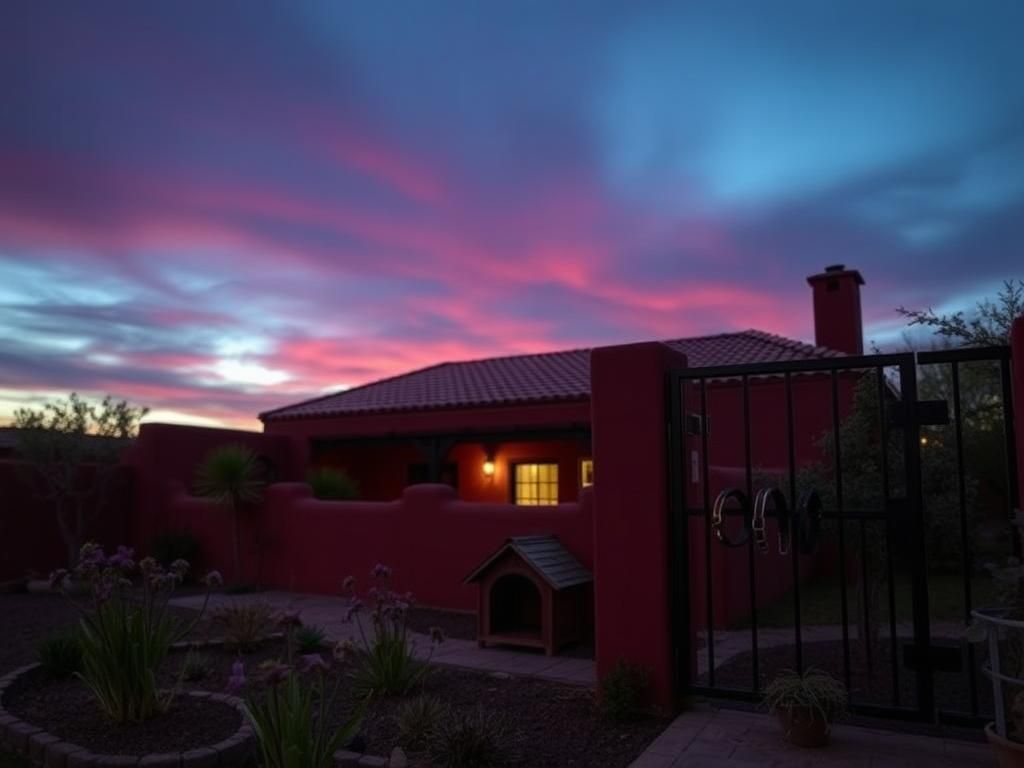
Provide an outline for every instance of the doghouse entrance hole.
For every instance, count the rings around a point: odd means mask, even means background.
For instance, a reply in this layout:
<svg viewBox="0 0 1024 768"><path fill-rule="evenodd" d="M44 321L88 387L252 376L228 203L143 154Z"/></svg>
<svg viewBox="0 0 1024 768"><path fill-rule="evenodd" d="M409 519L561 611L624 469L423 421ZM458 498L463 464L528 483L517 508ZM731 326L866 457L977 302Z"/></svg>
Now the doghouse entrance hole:
<svg viewBox="0 0 1024 768"><path fill-rule="evenodd" d="M491 634L520 634L541 635L541 595L532 581L524 576L516 574L508 574L497 579L491 589L490 602Z"/></svg>

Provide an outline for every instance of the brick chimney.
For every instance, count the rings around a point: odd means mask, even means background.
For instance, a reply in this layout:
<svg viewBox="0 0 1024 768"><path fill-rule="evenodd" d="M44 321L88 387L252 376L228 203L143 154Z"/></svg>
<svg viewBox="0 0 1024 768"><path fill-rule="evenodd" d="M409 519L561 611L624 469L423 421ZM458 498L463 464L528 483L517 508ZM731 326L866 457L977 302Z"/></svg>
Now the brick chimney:
<svg viewBox="0 0 1024 768"><path fill-rule="evenodd" d="M863 355L863 336L860 293L860 286L865 283L858 270L849 270L842 264L828 266L822 273L808 277L807 281L813 291L813 305L816 345L853 355Z"/></svg>

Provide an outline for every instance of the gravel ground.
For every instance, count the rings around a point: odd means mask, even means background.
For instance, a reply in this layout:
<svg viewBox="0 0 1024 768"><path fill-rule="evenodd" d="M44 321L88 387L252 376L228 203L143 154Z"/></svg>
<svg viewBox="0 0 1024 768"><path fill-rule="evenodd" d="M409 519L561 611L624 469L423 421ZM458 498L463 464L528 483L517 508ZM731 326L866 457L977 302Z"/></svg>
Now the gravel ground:
<svg viewBox="0 0 1024 768"><path fill-rule="evenodd" d="M405 697L375 700L368 708L360 738L367 753L387 755L399 741L395 715L404 703L424 693L461 712L475 712L481 707L488 716L500 719L502 752L509 768L545 768L558 766L623 768L629 765L667 724L665 720L651 719L625 725L605 720L595 709L592 691L586 688L535 679L491 675L434 666L420 687ZM0 594L0 672L34 661L36 644L46 633L73 625L78 618L74 608L57 595ZM84 742L92 736L102 741L96 726L97 710L90 706L79 683L58 683L40 678L18 694L21 703L12 703L26 713L36 706L34 718L61 720L64 731L55 726L55 731L70 738L73 732ZM214 738L220 728L237 728L237 721L225 722L215 713L197 714L179 712L145 726L116 736L118 744L166 748L177 735L193 745L197 740ZM187 683L186 687L223 691L234 660L243 659L250 679L249 692L259 692L259 663L284 656L284 643L269 641L247 656L215 647L201 651L211 669L204 679ZM475 638L475 618L470 614L417 610L410 621L415 629L442 626L450 637ZM330 674L340 676L340 695L332 715L340 721L354 708L346 669L335 667ZM185 654L176 652L168 660L162 677L168 685L176 678ZM193 611L181 610L182 617L194 616Z"/></svg>

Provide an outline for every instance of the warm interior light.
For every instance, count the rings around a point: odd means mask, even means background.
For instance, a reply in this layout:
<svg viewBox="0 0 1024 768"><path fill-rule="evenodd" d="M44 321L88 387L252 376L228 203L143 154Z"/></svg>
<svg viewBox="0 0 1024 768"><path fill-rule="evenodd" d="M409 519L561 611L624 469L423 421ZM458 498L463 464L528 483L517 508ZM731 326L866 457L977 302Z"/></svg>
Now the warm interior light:
<svg viewBox="0 0 1024 768"><path fill-rule="evenodd" d="M927 445L928 443L928 439L925 435L920 438L920 444L923 445Z"/></svg>
<svg viewBox="0 0 1024 768"><path fill-rule="evenodd" d="M490 477L494 475L495 471L495 465L494 461L490 460L486 460L483 465L483 471L484 475Z"/></svg>

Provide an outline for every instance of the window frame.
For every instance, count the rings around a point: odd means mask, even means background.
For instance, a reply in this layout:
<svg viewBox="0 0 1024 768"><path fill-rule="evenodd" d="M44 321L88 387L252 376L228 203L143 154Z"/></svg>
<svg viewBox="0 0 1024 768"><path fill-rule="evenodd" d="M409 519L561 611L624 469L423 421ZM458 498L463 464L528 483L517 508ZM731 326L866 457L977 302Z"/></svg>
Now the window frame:
<svg viewBox="0 0 1024 768"><path fill-rule="evenodd" d="M593 457L581 457L578 461L578 466L579 470L578 474L579 488L581 490L588 487L592 487L594 483L594 462ZM590 472L591 478L589 483L585 482L584 469L584 465L586 462L590 462Z"/></svg>
<svg viewBox="0 0 1024 768"><path fill-rule="evenodd" d="M560 477L560 466L557 460L549 458L540 458L536 459L518 459L513 462L509 462L509 498L511 503L516 506L532 507L543 506L553 506L560 503L561 482ZM555 501L551 503L522 504L518 501L517 486L517 471L519 466L527 466L530 465L547 465L555 467L556 476L554 481ZM537 481L538 490L542 481Z"/></svg>

